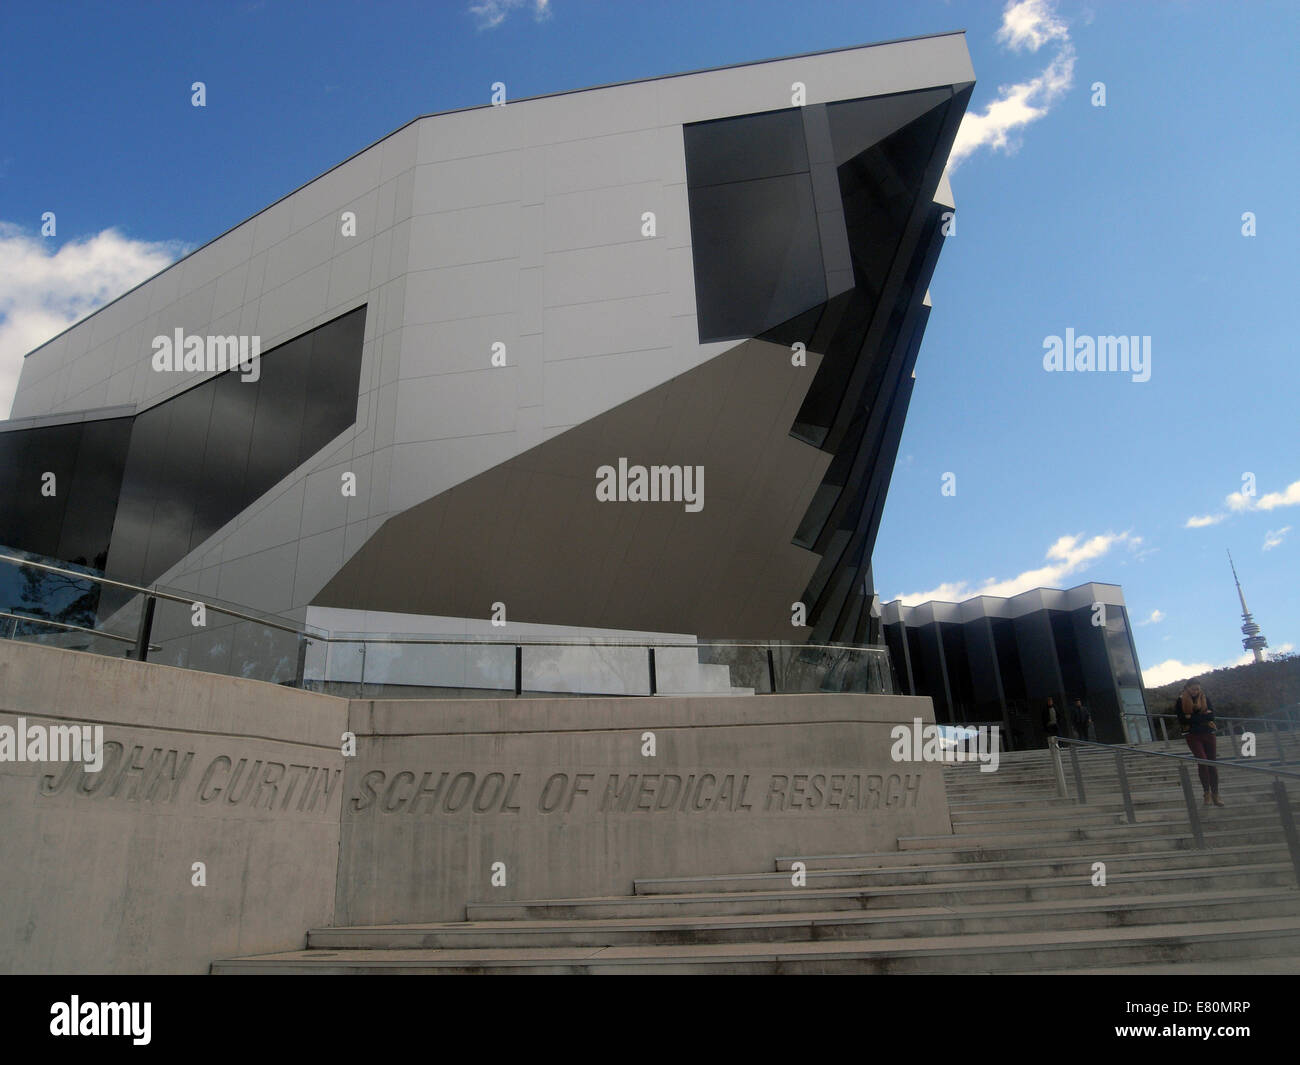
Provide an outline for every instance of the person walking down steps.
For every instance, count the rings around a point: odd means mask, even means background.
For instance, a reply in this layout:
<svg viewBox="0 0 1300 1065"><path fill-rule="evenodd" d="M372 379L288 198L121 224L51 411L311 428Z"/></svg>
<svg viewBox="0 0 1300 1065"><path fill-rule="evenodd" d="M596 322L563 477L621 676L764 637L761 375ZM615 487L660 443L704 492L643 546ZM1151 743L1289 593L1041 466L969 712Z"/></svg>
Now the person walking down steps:
<svg viewBox="0 0 1300 1065"><path fill-rule="evenodd" d="M1173 707L1181 730L1194 757L1212 761L1216 759L1216 740L1217 726L1210 701L1198 682L1188 682ZM1217 767L1198 763L1198 772L1204 793L1204 803L1221 807L1225 805L1219 796Z"/></svg>

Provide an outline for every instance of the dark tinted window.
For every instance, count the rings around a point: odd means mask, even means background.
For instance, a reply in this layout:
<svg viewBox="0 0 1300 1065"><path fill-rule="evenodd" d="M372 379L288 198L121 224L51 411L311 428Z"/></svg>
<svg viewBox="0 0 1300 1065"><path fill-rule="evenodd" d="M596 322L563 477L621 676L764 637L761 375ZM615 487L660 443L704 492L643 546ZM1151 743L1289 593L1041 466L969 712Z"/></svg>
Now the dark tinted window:
<svg viewBox="0 0 1300 1065"><path fill-rule="evenodd" d="M807 173L690 189L689 196L700 341L751 337L826 300L826 289L811 183Z"/></svg>
<svg viewBox="0 0 1300 1065"><path fill-rule="evenodd" d="M166 457L167 432L170 410L165 403L137 416L134 421L113 533L108 568L111 575L129 583L143 583L157 491Z"/></svg>
<svg viewBox="0 0 1300 1065"><path fill-rule="evenodd" d="M244 381L237 370L219 375L137 416L118 511L110 569L113 575L134 583L149 584L354 422L365 317L364 306L261 355L258 381Z"/></svg>
<svg viewBox="0 0 1300 1065"><path fill-rule="evenodd" d="M742 181L809 171L809 166L802 117L797 108L744 116L688 125L684 129L688 184L692 187Z"/></svg>
<svg viewBox="0 0 1300 1065"><path fill-rule="evenodd" d="M75 475L69 488L61 536L54 557L102 571L106 565L116 508L131 430L131 418L120 418L82 423Z"/></svg>
<svg viewBox="0 0 1300 1065"><path fill-rule="evenodd" d="M278 348L261 362L261 375L256 385L244 384L245 388L256 388L256 405L245 485L245 504L261 495L299 464L299 451L308 386L308 374L312 342L310 338L300 338Z"/></svg>
<svg viewBox="0 0 1300 1065"><path fill-rule="evenodd" d="M102 568L113 525L113 510L121 479L130 424L127 418L0 432L0 545ZM42 493L45 473L54 473L53 496Z"/></svg>
<svg viewBox="0 0 1300 1065"><path fill-rule="evenodd" d="M363 312L352 312L310 335L311 349L307 397L299 456L304 462L355 421L358 396L365 317Z"/></svg>
<svg viewBox="0 0 1300 1065"><path fill-rule="evenodd" d="M160 573L188 552L196 503L202 494L201 461L208 436L214 389L206 383L174 398L154 409L167 418L165 453L157 472L158 479L153 487L154 504L149 547L145 564L146 573Z"/></svg>

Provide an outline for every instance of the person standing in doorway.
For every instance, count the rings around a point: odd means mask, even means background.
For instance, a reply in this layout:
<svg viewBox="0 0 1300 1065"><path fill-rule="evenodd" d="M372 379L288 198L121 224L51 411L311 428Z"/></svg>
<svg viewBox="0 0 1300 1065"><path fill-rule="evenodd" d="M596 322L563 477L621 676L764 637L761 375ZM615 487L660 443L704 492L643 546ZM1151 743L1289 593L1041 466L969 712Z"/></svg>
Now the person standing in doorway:
<svg viewBox="0 0 1300 1065"><path fill-rule="evenodd" d="M1044 730L1048 736L1059 736L1061 723L1058 715L1058 711L1054 704L1053 697L1049 696L1043 712L1043 724Z"/></svg>
<svg viewBox="0 0 1300 1065"><path fill-rule="evenodd" d="M1084 740L1090 739L1091 719L1089 710L1079 697L1076 697L1072 709L1072 719L1077 738Z"/></svg>
<svg viewBox="0 0 1300 1065"><path fill-rule="evenodd" d="M1211 761L1216 760L1216 740L1217 726L1210 700L1197 681L1187 683L1174 705L1174 711L1188 746L1194 757ZM1221 807L1225 805L1219 795L1217 767L1198 763L1198 772L1204 793L1204 803Z"/></svg>

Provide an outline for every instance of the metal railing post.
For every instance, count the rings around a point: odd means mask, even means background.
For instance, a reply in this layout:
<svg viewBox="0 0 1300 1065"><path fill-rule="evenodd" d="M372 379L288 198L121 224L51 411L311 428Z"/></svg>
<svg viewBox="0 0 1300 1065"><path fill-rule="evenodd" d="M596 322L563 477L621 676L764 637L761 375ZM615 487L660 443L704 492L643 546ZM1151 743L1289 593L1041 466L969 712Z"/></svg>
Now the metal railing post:
<svg viewBox="0 0 1300 1065"><path fill-rule="evenodd" d="M520 696L522 691L522 645L516 645L515 652L514 687L516 697Z"/></svg>
<svg viewBox="0 0 1300 1065"><path fill-rule="evenodd" d="M294 688L303 689L305 682L305 667L307 651L308 637L304 634L300 633L298 637L298 651L295 671Z"/></svg>
<svg viewBox="0 0 1300 1065"><path fill-rule="evenodd" d="M1123 752L1115 751L1117 773L1122 795L1127 821L1131 824L1136 823L1136 815L1125 766Z"/></svg>
<svg viewBox="0 0 1300 1065"><path fill-rule="evenodd" d="M1279 763L1286 763L1285 750L1282 739L1281 730L1277 728L1275 723L1269 722L1269 728L1274 738L1277 747Z"/></svg>
<svg viewBox="0 0 1300 1065"><path fill-rule="evenodd" d="M1049 737L1049 749L1051 753L1058 794L1062 798L1068 798L1068 792L1061 757L1060 749L1056 737Z"/></svg>
<svg viewBox="0 0 1300 1065"><path fill-rule="evenodd" d="M134 658L138 661L145 662L147 658L156 604L155 596L150 595L145 599L137 632Z"/></svg>
<svg viewBox="0 0 1300 1065"><path fill-rule="evenodd" d="M648 649L649 684L649 693L652 697L657 694L657 677L656 672L655 649L651 645Z"/></svg>
<svg viewBox="0 0 1300 1065"><path fill-rule="evenodd" d="M775 694L777 693L776 675L774 661L774 654L770 645L766 650L768 672L770 689L770 693Z"/></svg>
<svg viewBox="0 0 1300 1065"><path fill-rule="evenodd" d="M1167 743L1169 740L1166 721L1162 715L1157 718L1160 724L1160 730L1162 735L1163 741Z"/></svg>
<svg viewBox="0 0 1300 1065"><path fill-rule="evenodd" d="M1294 816L1289 803L1289 798L1283 781L1279 778L1274 778L1273 790L1289 851L1298 886L1300 886L1300 836L1297 832Z"/></svg>
<svg viewBox="0 0 1300 1065"><path fill-rule="evenodd" d="M1179 771L1180 780L1195 842L1198 849L1205 849L1205 843L1198 809L1196 805L1188 768L1186 764L1179 764Z"/></svg>
<svg viewBox="0 0 1300 1065"><path fill-rule="evenodd" d="M1070 749L1073 771L1077 792L1077 801L1081 804L1086 803L1086 796L1079 758L1077 746L1071 744Z"/></svg>

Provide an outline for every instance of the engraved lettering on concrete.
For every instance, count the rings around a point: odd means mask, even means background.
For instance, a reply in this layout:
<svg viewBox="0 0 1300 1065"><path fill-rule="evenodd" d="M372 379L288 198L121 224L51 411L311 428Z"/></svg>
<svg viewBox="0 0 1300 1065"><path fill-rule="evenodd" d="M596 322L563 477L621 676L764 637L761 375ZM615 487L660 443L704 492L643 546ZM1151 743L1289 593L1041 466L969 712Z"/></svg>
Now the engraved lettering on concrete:
<svg viewBox="0 0 1300 1065"><path fill-rule="evenodd" d="M486 775L476 791L473 802L473 810L478 813L485 813L490 811L497 801L505 785L505 775L499 772L494 772Z"/></svg>
<svg viewBox="0 0 1300 1065"><path fill-rule="evenodd" d="M461 772L451 782L444 799L443 808L446 812L458 812L466 803L472 794L476 777L473 772ZM463 782L464 786L458 794L457 790Z"/></svg>
<svg viewBox="0 0 1300 1065"><path fill-rule="evenodd" d="M342 775L342 770L265 760L219 754L208 761L196 783L186 786L195 767L196 752L108 740L103 743L103 764L99 772L87 772L82 763L72 762L38 778L37 795L50 796L62 793L134 803L169 804L182 800L205 806L220 803L276 812L287 810L296 794L298 811L310 811L319 807L327 808ZM362 809L369 800L354 800L354 808Z"/></svg>
<svg viewBox="0 0 1300 1065"><path fill-rule="evenodd" d="M213 778L219 766L228 772L232 764L231 759L223 754L215 758L209 765L202 776L197 797L200 804L207 804L216 800L224 789L223 785L213 783Z"/></svg>
<svg viewBox="0 0 1300 1065"><path fill-rule="evenodd" d="M382 809L386 812L393 812L398 809L406 802L410 795L398 795L398 787L405 782L414 785L414 773L403 771L395 775L385 791Z"/></svg>
<svg viewBox="0 0 1300 1065"><path fill-rule="evenodd" d="M620 774L611 774L607 783L600 807L602 811L614 810L623 811L627 809L631 801L638 774L629 774L628 778L621 788L619 786Z"/></svg>
<svg viewBox="0 0 1300 1065"><path fill-rule="evenodd" d="M543 814L591 811L624 814L657 813L743 813L755 810L759 791L765 788L761 807L764 812L901 810L918 808L923 777L918 774L869 775L853 773L773 773L756 781L750 773L607 773L601 781L599 773L558 771L547 776L540 787L523 781L523 774L495 771L483 774L470 771L371 770L363 775L348 805L353 812L372 810L382 813L466 814L519 813L518 794L521 788L535 796L536 809ZM308 809L323 784L326 797L335 785L339 771L307 768ZM220 787L205 776L200 788L200 801L209 801ZM278 768L264 781L272 791L280 775Z"/></svg>
<svg viewBox="0 0 1300 1065"><path fill-rule="evenodd" d="M446 771L439 774L435 783L430 787L430 782L435 775L431 772L425 772L422 777L417 791L407 808L407 813L415 813L420 811L422 805L427 799L429 810L436 810L441 791L450 774ZM374 774L367 774L367 779Z"/></svg>
<svg viewBox="0 0 1300 1065"><path fill-rule="evenodd" d="M538 810L543 813L553 812L559 805L567 789L569 777L567 773L554 773L545 783L538 800Z"/></svg>

